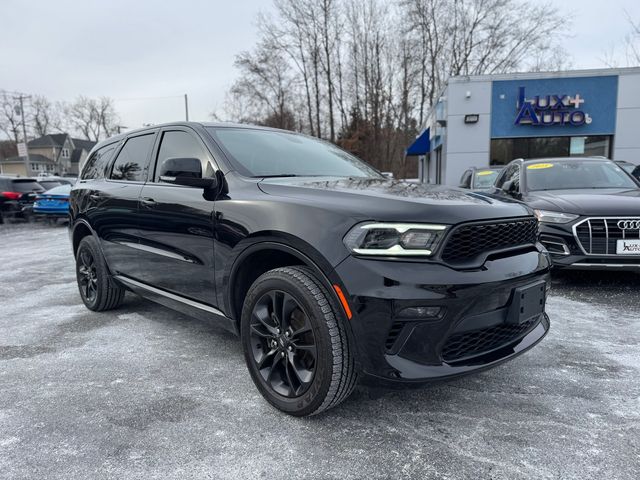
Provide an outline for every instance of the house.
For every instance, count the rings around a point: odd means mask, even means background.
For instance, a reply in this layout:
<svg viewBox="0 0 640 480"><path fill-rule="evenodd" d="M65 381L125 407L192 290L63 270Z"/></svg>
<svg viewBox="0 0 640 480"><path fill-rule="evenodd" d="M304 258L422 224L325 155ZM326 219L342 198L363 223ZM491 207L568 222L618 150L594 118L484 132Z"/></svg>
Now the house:
<svg viewBox="0 0 640 480"><path fill-rule="evenodd" d="M78 174L80 166L96 142L74 138L66 133L44 135L28 142L29 161L27 165L24 157L14 156L0 160L0 173L28 176L36 176L40 174Z"/></svg>

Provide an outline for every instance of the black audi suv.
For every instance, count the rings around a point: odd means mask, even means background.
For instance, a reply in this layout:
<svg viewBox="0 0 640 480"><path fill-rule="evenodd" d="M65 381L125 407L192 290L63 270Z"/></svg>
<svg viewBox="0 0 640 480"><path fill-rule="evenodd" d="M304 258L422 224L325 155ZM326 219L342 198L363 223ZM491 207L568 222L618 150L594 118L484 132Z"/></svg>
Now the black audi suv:
<svg viewBox="0 0 640 480"><path fill-rule="evenodd" d="M95 312L119 307L126 289L193 316L213 321L239 335L248 369L258 389L272 405L290 414L302 416L321 412L347 398L360 376L390 382L421 382L452 377L490 367L521 354L541 340L550 327L544 308L551 260L537 239L538 221L529 208L517 202L490 199L462 190L393 181L334 145L304 135L260 127L190 123L156 126L110 138L93 148L72 191L70 201L70 230L81 298L87 307Z"/></svg>
<svg viewBox="0 0 640 480"><path fill-rule="evenodd" d="M558 158L527 160L518 159L511 162L497 179L493 193L499 196L521 200L533 209L540 222L540 241L547 248L556 267L578 269L619 269L638 270L640 266L640 182L615 163L606 158Z"/></svg>

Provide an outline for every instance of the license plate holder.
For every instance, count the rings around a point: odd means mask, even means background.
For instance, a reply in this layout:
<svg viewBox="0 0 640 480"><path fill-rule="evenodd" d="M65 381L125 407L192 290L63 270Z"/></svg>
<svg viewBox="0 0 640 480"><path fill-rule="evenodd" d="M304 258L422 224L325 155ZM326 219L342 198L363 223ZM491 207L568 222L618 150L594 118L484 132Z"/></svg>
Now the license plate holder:
<svg viewBox="0 0 640 480"><path fill-rule="evenodd" d="M619 255L640 255L640 239L618 239L616 247L616 253Z"/></svg>
<svg viewBox="0 0 640 480"><path fill-rule="evenodd" d="M542 281L516 288L513 293L513 297L506 321L507 323L519 325L544 312L546 297L546 281Z"/></svg>

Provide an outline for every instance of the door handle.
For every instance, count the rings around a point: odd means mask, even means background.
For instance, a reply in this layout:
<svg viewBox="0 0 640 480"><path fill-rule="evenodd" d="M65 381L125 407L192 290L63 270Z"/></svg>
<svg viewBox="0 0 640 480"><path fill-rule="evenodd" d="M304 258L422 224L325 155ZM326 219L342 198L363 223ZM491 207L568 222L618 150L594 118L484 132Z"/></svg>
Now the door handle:
<svg viewBox="0 0 640 480"><path fill-rule="evenodd" d="M140 200L143 206L152 206L156 204L157 203L153 198L145 197Z"/></svg>

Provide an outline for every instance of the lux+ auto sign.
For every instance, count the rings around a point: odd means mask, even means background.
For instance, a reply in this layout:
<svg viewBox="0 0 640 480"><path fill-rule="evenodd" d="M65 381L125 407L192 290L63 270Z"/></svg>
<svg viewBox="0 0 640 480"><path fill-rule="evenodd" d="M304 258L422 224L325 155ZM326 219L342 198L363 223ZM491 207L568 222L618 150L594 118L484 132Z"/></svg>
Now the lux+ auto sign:
<svg viewBox="0 0 640 480"><path fill-rule="evenodd" d="M517 103L517 113L514 125L551 126L565 125L578 126L592 123L592 117L581 109L581 104L586 101L577 94L573 97L565 94L537 95L527 99L525 92L525 87L520 86Z"/></svg>

